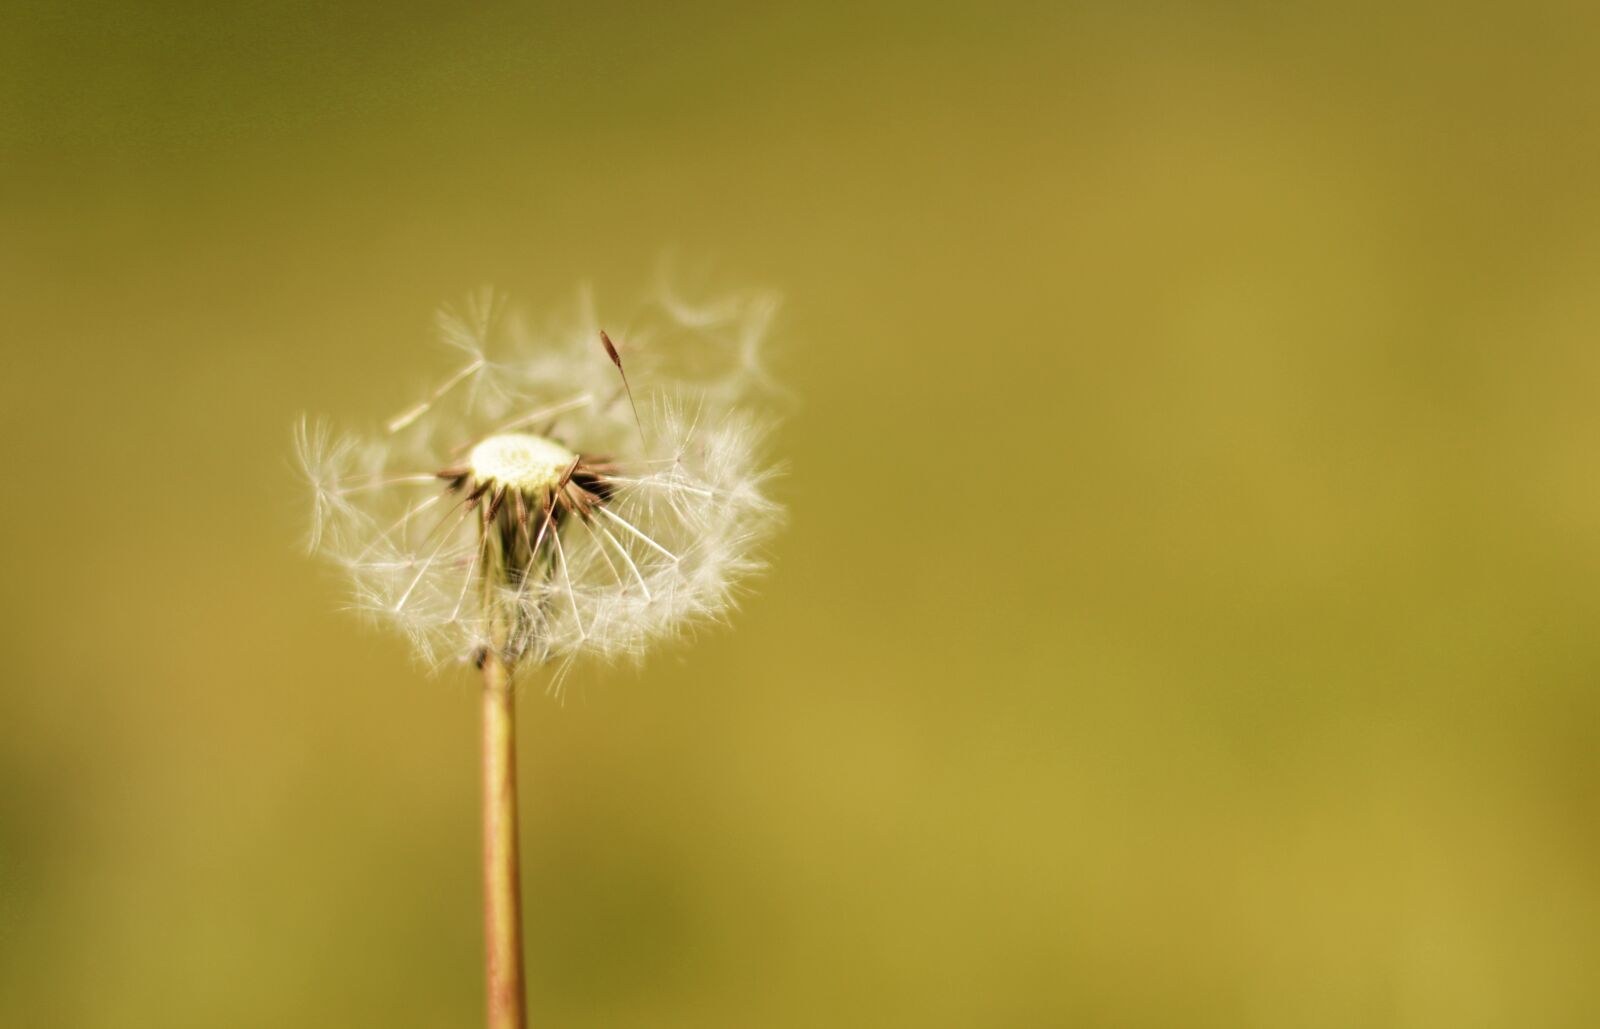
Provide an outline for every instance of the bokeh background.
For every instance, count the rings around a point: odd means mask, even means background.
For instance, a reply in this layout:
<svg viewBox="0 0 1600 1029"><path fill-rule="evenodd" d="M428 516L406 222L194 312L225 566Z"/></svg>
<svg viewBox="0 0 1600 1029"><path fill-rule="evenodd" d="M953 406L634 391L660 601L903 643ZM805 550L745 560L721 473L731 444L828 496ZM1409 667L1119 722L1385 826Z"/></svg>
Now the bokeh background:
<svg viewBox="0 0 1600 1029"><path fill-rule="evenodd" d="M521 709L528 961L535 1024L554 1026L1578 1027L1600 1024L1600 461L1600 24L1591 5L1386 4L794 5L20 4L0 14L0 541L0 1025L23 1027L468 1026L481 1020L475 685L468 672L427 677L396 640L341 614L339 582L299 552L307 501L290 462L290 423L302 411L376 423L450 365L430 344L431 310L492 282L537 312L594 283L602 315L629 308L666 259L728 287L778 286L777 364L797 398L777 439L792 516L771 574L736 624L634 671L586 669L565 706L530 696Z"/></svg>

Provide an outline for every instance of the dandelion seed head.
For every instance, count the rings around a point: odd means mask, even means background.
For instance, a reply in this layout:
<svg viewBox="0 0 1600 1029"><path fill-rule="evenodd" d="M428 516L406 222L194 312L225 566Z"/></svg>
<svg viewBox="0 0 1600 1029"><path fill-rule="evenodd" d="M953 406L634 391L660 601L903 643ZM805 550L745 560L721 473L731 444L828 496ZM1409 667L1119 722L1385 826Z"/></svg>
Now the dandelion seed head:
<svg viewBox="0 0 1600 1029"><path fill-rule="evenodd" d="M692 309L664 304L624 332L602 330L587 296L575 318L534 328L490 294L440 318L441 334L458 361L431 390L387 421L384 433L337 437L320 423L301 423L295 441L313 498L311 544L347 574L354 608L405 633L426 662L473 661L492 648L513 664L550 664L557 687L578 658L638 659L654 644L705 623L725 621L750 579L764 567L760 551L782 518L767 493L772 471L763 454L767 422L757 401L769 378L756 350L771 318L772 299L766 293Z"/></svg>

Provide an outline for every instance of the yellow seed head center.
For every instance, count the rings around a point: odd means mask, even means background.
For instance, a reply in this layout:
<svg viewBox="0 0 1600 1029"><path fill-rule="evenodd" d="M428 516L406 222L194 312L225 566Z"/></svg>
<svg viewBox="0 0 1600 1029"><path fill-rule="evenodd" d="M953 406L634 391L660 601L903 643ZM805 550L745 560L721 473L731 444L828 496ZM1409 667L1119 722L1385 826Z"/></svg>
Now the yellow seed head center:
<svg viewBox="0 0 1600 1029"><path fill-rule="evenodd" d="M473 475L480 483L491 482L525 493L537 493L556 487L576 456L565 448L541 436L523 433L506 433L486 438L471 450L469 462Z"/></svg>

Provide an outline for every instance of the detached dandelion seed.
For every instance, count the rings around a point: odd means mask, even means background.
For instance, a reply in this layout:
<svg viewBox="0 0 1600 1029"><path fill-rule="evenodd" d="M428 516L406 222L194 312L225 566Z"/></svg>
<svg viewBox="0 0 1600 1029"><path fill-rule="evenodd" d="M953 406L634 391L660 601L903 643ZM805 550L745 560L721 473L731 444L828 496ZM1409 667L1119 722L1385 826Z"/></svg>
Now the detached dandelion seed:
<svg viewBox="0 0 1600 1029"><path fill-rule="evenodd" d="M300 424L295 443L313 495L310 545L345 571L357 610L402 630L427 664L472 663L483 676L485 924L490 1029L524 1026L515 788L515 682L539 674L556 695L579 659L638 659L654 644L729 615L742 588L762 567L760 549L782 518L765 491L771 472L760 456L765 425L748 404L766 376L751 375L752 326L765 329L771 300L764 294L699 311L690 324L673 301L662 304L664 326L613 337L591 322L532 332L487 293L461 313L445 311L440 332L467 359L371 438L335 437L323 425Z"/></svg>

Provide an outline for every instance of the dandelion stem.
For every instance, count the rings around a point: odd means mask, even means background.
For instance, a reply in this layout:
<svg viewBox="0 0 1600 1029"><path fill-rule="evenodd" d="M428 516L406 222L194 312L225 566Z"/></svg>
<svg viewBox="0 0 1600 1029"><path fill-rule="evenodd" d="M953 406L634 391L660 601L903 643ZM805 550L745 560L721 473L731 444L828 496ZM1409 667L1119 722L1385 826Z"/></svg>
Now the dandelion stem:
<svg viewBox="0 0 1600 1029"><path fill-rule="evenodd" d="M515 762L515 697L510 668L491 647L483 662L483 779L484 901L487 981L487 1022L489 1029L525 1029Z"/></svg>

